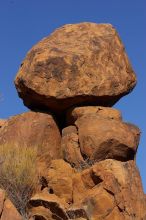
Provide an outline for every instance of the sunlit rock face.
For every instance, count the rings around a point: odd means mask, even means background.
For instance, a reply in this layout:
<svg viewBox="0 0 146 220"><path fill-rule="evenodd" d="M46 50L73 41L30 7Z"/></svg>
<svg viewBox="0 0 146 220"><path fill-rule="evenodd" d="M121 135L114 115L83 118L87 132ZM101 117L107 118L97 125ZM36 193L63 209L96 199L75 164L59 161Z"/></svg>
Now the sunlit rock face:
<svg viewBox="0 0 146 220"><path fill-rule="evenodd" d="M37 151L38 164L39 164L36 168L41 174L45 175L45 171L52 159L62 158L61 157L61 136L57 125L52 115L45 113L35 112L29 111L9 118L1 128L0 131L0 152L3 147L10 149L16 146L20 149L23 148L31 148Z"/></svg>
<svg viewBox="0 0 146 220"><path fill-rule="evenodd" d="M69 24L57 29L49 36L43 39L38 43L29 51L21 65L15 80L15 84L19 95L23 100L25 105L32 109L36 108L41 109L50 109L58 113L59 113L74 105L94 105L111 106L121 98L132 90L136 83L136 78L125 52L124 47L115 29L109 24L82 23L78 24Z"/></svg>

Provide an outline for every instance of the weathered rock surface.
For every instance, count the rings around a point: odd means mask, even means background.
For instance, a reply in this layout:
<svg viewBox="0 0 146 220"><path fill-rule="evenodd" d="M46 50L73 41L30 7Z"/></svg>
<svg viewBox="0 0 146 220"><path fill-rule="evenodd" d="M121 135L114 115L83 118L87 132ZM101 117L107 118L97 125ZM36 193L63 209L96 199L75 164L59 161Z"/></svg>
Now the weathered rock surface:
<svg viewBox="0 0 146 220"><path fill-rule="evenodd" d="M121 114L118 110L110 108L105 107L91 106L86 107L78 107L71 109L67 112L67 124L72 124L62 130L62 137L61 146L64 160L68 162L74 167L78 167L82 166L87 167L86 165L91 165L98 161L104 160L109 158L114 159L121 161L125 161L133 159L136 153L139 141L140 135L140 130L134 125L127 123L122 122L122 118Z"/></svg>
<svg viewBox="0 0 146 220"><path fill-rule="evenodd" d="M0 119L0 128L5 124L7 120L5 119Z"/></svg>
<svg viewBox="0 0 146 220"><path fill-rule="evenodd" d="M114 160L109 160L109 159L95 164L94 166L86 170L81 173L81 178L82 182L76 184L76 178L73 186L74 196L73 201L79 203L79 205L81 200L83 204L87 209L89 214L95 219L121 219L126 220L137 219L144 219L146 211L145 206L144 195L141 182L139 173L135 165L135 161L122 162ZM80 195L80 197L77 196Z"/></svg>
<svg viewBox="0 0 146 220"><path fill-rule="evenodd" d="M85 116L90 115L95 115L105 118L118 120L122 120L122 117L120 111L116 109L108 107L96 106L86 106L84 107L74 107L70 109L67 111L66 122L68 124L74 124L77 119L81 117L87 115Z"/></svg>
<svg viewBox="0 0 146 220"><path fill-rule="evenodd" d="M135 161L122 162L110 159L108 159L97 163L91 167L87 169L82 170L82 169L78 172L71 168L67 163L55 160L53 163L56 170L56 177L54 171L52 172L52 167L49 172L53 173L52 178L52 184L59 189L60 185L60 194L57 189L57 191L50 192L47 188L41 193L36 195L31 199L29 203L31 216L42 216L45 220L52 219L68 219L105 220L135 220L145 220L146 212L145 196L143 192L140 176L135 164ZM72 199L70 202L64 199L66 196L62 188L63 178L64 180L64 188L66 184L68 190L68 180L73 182L70 186L70 190L72 193ZM63 169L64 171L66 166L67 168L63 175ZM68 167L70 171L68 173Z"/></svg>
<svg viewBox="0 0 146 220"><path fill-rule="evenodd" d="M75 206L71 204L70 206L61 199L55 195L49 194L45 192L42 192L42 193L34 195L35 196L31 198L29 202L29 212L30 220L34 218L35 219L37 219L39 216L39 219L51 220L55 219L60 220L67 220L71 219L80 220L89 220L86 212L84 208L83 207Z"/></svg>
<svg viewBox="0 0 146 220"><path fill-rule="evenodd" d="M31 195L32 196L26 208L29 220L68 220L72 219L77 220L146 220L146 196L143 191L140 176L134 160L139 142L140 134L140 130L134 125L122 121L121 113L117 110L110 107L122 97L132 91L136 83L136 78L127 56L123 45L115 29L109 24L81 23L79 24L66 25L56 30L49 36L43 39L30 50L22 63L15 80L15 85L19 95L23 100L24 104L35 112L29 112L15 116L7 120L0 120L0 147L4 147L17 145L21 149L25 147L37 149L36 168L36 174L40 177L37 181L36 186ZM3 190L0 189L0 220L22 220L22 218ZM52 115L55 114L58 121L59 128ZM1 164L5 161L2 154L0 160ZM54 114L44 113L40 113L35 111L47 112L51 112ZM62 129L62 135L58 128Z"/></svg>
<svg viewBox="0 0 146 220"><path fill-rule="evenodd" d="M4 190L0 189L0 220L20 220L24 219L22 217L17 210L10 200L7 197L6 199L6 194Z"/></svg>
<svg viewBox="0 0 146 220"><path fill-rule="evenodd" d="M30 213L30 217L43 217L45 220L58 219L68 220L68 215L67 217L66 210L68 205L62 200L58 197L56 195L48 194L45 192L46 193L42 193L34 195L29 202Z"/></svg>
<svg viewBox="0 0 146 220"><path fill-rule="evenodd" d="M78 119L75 123L77 127L78 131L80 150L83 157L91 162L93 162L103 160L108 158L115 159L122 161L133 159L134 159L135 152L136 153L139 141L140 131L136 126L130 124L124 123L122 121L105 118L101 117L97 115L85 115Z"/></svg>
<svg viewBox="0 0 146 220"><path fill-rule="evenodd" d="M62 135L61 146L63 157L65 160L73 166L80 167L81 163L84 163L84 160L81 154L79 143L79 139L77 130L76 126L68 126L62 130Z"/></svg>
<svg viewBox="0 0 146 220"><path fill-rule="evenodd" d="M130 92L136 84L136 77L129 62L121 41L115 29L109 24L81 23L80 24L66 25L58 29L49 36L43 39L30 50L27 55L20 68L15 80L15 84L20 97L23 99L25 105L32 109L36 108L40 109L50 109L59 113L74 105L94 105L111 106L123 96Z"/></svg>
<svg viewBox="0 0 146 220"><path fill-rule="evenodd" d="M10 118L0 130L0 145L5 145L5 148L6 147L10 145L17 145L21 147L32 147L37 149L38 155L39 161L38 159L39 164L37 168L41 172L46 172L46 168L50 163L51 159L56 159L61 157L61 136L58 128L52 116L48 114L35 112L28 112L21 114Z"/></svg>
<svg viewBox="0 0 146 220"><path fill-rule="evenodd" d="M74 173L74 171L70 165L71 164L66 163L64 160L60 159L61 160L52 160L50 166L49 170L48 171L46 179L48 183L49 192L56 195L64 200L65 202L70 203L72 202L72 177Z"/></svg>

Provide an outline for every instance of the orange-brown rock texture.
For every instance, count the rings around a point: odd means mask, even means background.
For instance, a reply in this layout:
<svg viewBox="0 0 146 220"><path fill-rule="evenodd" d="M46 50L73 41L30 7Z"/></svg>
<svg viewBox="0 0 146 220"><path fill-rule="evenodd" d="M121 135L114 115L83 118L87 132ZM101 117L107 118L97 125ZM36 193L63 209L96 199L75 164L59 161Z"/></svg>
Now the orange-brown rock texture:
<svg viewBox="0 0 146 220"><path fill-rule="evenodd" d="M40 173L44 173L50 162L53 159L61 158L62 153L61 150L61 136L59 130L55 121L52 115L46 113L32 112L31 111L18 115L14 116L8 119L2 127L1 126L0 133L0 146L3 145L7 148L10 144L12 147L15 145L19 146L20 148L25 147L29 147L36 148L38 152L38 160L39 164L38 168Z"/></svg>
<svg viewBox="0 0 146 220"><path fill-rule="evenodd" d="M96 164L86 169L80 168L80 170L75 170L69 166L69 164L63 161L59 160L52 161L52 165L48 172L48 188L54 193L51 193L47 190L38 195L35 196L29 201L33 211L33 215L37 215L37 211L36 207L40 207L44 208L44 214L51 212L51 216L56 215L60 217L60 219L75 219L78 217L83 217L86 219L96 219L94 220L103 219L119 219L123 220L138 219L145 219L144 213L146 212L145 207L144 194L143 192L139 174L134 161L121 162L116 160L111 159L107 159ZM64 218L61 217L62 213L64 213ZM54 216L50 219L56 219ZM52 206L55 201L56 205ZM48 203L48 205L45 205L45 202ZM51 183L49 182L51 178Z"/></svg>
<svg viewBox="0 0 146 220"><path fill-rule="evenodd" d="M98 105L111 106L123 96L130 92L136 84L136 78L128 59L123 45L115 29L109 24L81 23L80 24L66 25L58 29L48 37L45 38L37 44L29 51L20 68L15 80L15 84L19 95L23 100L25 105L32 109L36 108L41 109L50 109L58 113L73 105Z"/></svg>
<svg viewBox="0 0 146 220"><path fill-rule="evenodd" d="M115 29L109 24L79 23L81 24L66 25L56 30L49 36L43 39L30 50L23 61L15 79L15 83L19 96L23 99L24 103L31 111L7 119L4 123L0 121L0 147L16 144L21 147L27 146L33 148L37 147L38 155L36 171L39 170L39 176L40 180L39 185L28 201L26 209L28 220L67 220L71 219L78 220L146 220L146 196L143 191L140 175L137 167L135 158L138 147L140 136L140 129L131 123L124 122L120 111L111 107L115 103L123 96L129 93L134 87L136 83L136 78L124 49L123 45ZM0 220L22 220L21 216L2 190L0 192Z"/></svg>
<svg viewBox="0 0 146 220"><path fill-rule="evenodd" d="M5 124L6 120L4 119L0 119L0 128Z"/></svg>

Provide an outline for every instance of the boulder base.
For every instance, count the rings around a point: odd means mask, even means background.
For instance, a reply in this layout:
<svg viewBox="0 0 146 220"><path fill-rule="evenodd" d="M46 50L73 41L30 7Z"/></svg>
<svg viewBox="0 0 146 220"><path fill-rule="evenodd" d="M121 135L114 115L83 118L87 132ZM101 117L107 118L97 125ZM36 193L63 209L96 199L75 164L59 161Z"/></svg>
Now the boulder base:
<svg viewBox="0 0 146 220"><path fill-rule="evenodd" d="M105 220L130 220L134 219L136 220L145 219L146 213L146 204L139 173L137 169L134 161L122 162L110 159L108 159L95 164L89 168L82 170L82 169L78 172L73 169L66 163L60 160L52 161L52 167L49 171L49 177L51 177L53 191L49 192L47 188L41 193L33 196L29 203L30 207L30 215L44 217L45 220L62 219L66 220L73 219L82 219L91 220L89 219L98 220L98 219ZM68 191L70 188L70 196L71 200L66 200ZM55 169L57 173L54 173ZM65 188L67 189L65 194ZM66 170L66 172L62 173ZM68 183L72 182L72 184Z"/></svg>

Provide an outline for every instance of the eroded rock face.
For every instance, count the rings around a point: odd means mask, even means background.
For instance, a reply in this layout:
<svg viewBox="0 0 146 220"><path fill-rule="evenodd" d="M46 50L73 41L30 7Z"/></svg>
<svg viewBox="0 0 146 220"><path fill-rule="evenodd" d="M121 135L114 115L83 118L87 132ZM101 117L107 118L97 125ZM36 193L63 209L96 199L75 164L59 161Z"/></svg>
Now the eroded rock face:
<svg viewBox="0 0 146 220"><path fill-rule="evenodd" d="M110 159L103 161L99 162L87 169L81 169L78 172L71 168L67 163L55 160L52 164L55 164L56 168L56 176L52 177L52 184L59 189L60 185L60 193L54 190L54 192L50 194L49 190L47 188L41 193L36 195L31 199L29 203L30 207L30 216L42 216L45 220L52 219L84 219L88 220L92 219L95 220L99 219L114 220L112 219L119 220L136 220L145 219L146 212L145 205L145 196L143 192L140 176L135 164L135 161L122 162ZM64 189L62 191L62 181L64 178L64 185L68 190L68 180L73 182L70 186L70 190L72 193L72 200L70 201L63 199L63 195L65 199ZM66 172L62 173L66 165L70 170L66 169ZM52 167L49 172L52 172ZM67 173L72 174L67 176ZM50 218L45 216L50 215Z"/></svg>
<svg viewBox="0 0 146 220"><path fill-rule="evenodd" d="M32 147L37 149L38 155L39 161L38 159L39 164L38 169L40 169L40 172L47 172L46 167L48 167L52 159L56 159L61 157L61 151L60 147L61 143L61 136L58 128L52 116L48 114L35 112L28 112L21 114L10 118L0 130L0 146L3 145L6 147L17 145L21 147Z"/></svg>
<svg viewBox="0 0 146 220"><path fill-rule="evenodd" d="M28 53L21 66L15 80L15 84L20 97L23 99L25 105L32 109L37 108L46 109L50 109L59 113L74 105L94 105L111 106L123 96L132 90L136 83L136 78L129 62L122 43L115 29L109 24L81 23L79 24L66 25L58 29L35 45Z"/></svg>

